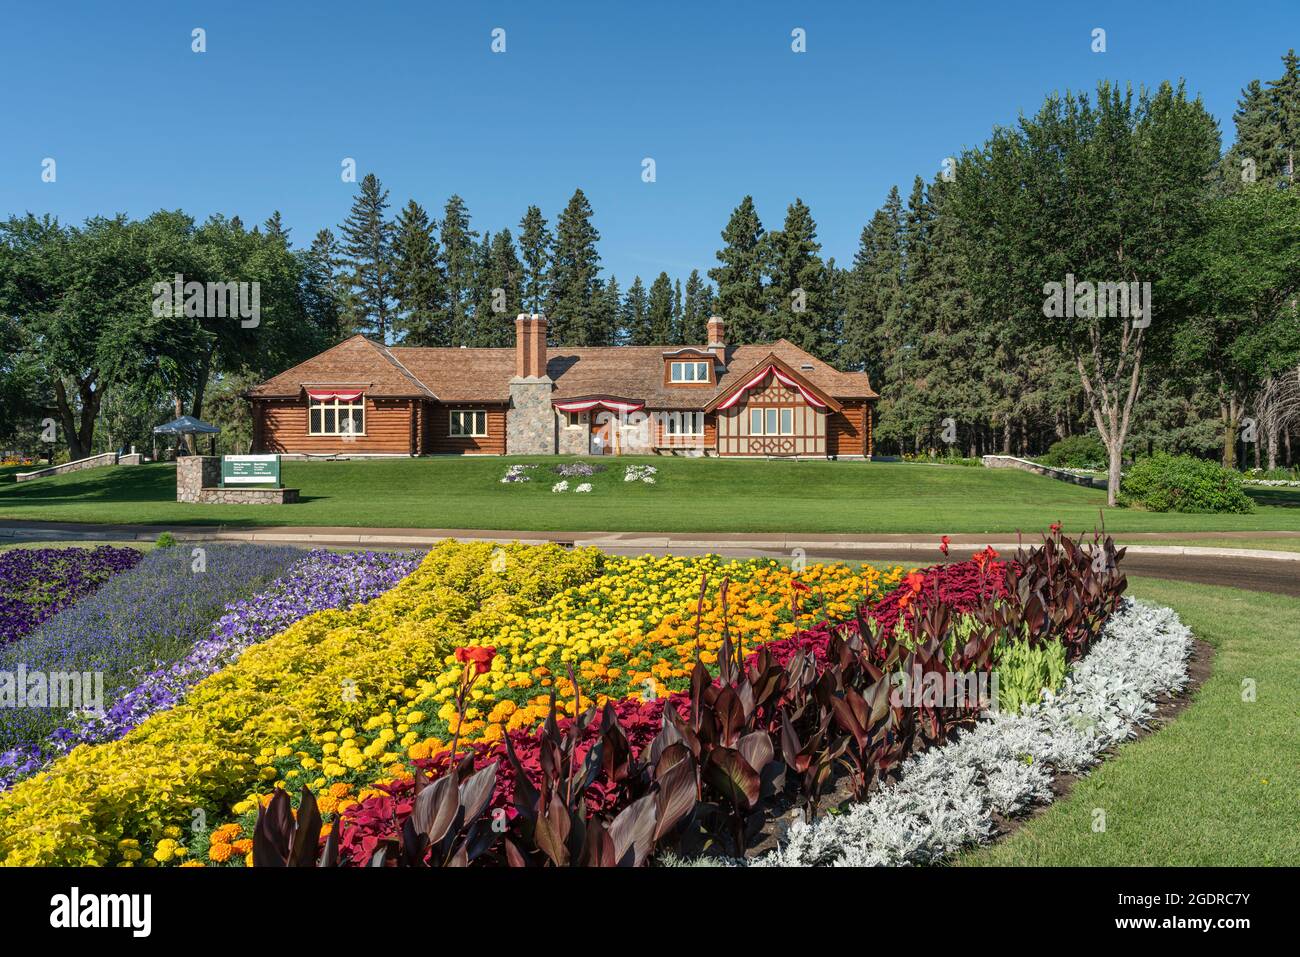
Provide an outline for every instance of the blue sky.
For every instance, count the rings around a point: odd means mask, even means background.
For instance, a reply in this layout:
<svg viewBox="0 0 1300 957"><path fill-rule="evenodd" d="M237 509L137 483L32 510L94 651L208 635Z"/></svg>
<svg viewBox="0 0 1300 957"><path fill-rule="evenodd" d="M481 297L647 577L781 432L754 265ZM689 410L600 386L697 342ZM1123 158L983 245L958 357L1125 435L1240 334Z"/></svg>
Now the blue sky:
<svg viewBox="0 0 1300 957"><path fill-rule="evenodd" d="M813 209L825 255L849 262L862 227L895 182L905 190L916 173L932 176L944 158L981 141L994 125L1035 109L1050 90L1092 88L1100 77L1141 84L1183 78L1220 121L1227 142L1237 93L1251 79L1276 77L1286 48L1300 45L1300 4L1295 0L1147 2L827 2L567 3L409 2L215 3L168 2L20 4L9 1L0 31L0 216L31 210L74 221L120 211L139 217L161 207L239 215L251 225L279 207L298 245L345 217L354 188L338 175L344 156L381 178L395 210L413 196L434 213L453 191L465 197L476 228L515 227L528 203L537 203L551 222L577 185L593 203L604 267L622 281L713 266L721 228L743 194L753 194L765 225L779 228L787 204L798 195ZM207 30L207 53L190 51L194 27ZM806 29L807 53L791 52L792 29ZM1091 30L1106 29L1107 52L1091 52ZM491 30L506 30L506 53L491 53ZM57 182L41 182L41 162L57 160ZM641 181L644 157L655 159L657 182Z"/></svg>

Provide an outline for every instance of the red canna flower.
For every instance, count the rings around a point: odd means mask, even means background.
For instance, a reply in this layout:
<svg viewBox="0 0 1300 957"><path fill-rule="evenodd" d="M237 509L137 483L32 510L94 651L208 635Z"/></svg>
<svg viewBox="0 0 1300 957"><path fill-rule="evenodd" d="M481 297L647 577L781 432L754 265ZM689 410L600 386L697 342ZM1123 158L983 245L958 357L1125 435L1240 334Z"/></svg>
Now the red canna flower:
<svg viewBox="0 0 1300 957"><path fill-rule="evenodd" d="M794 589L803 592L811 592L811 587L805 583L797 579L792 579L791 584Z"/></svg>
<svg viewBox="0 0 1300 957"><path fill-rule="evenodd" d="M920 592L925 580L925 575L918 571L913 571L906 576L904 580L911 589L913 594Z"/></svg>
<svg viewBox="0 0 1300 957"><path fill-rule="evenodd" d="M945 557L948 556L949 552L950 539L948 535L943 535L941 539L940 548L941 552Z"/></svg>
<svg viewBox="0 0 1300 957"><path fill-rule="evenodd" d="M1059 535L1062 529L1062 525L1060 521L1050 524L1050 530L1053 535Z"/></svg>
<svg viewBox="0 0 1300 957"><path fill-rule="evenodd" d="M491 664L497 653L496 648L489 646L470 646L457 648L455 652L456 661L466 664L473 663L478 674L484 674L490 669Z"/></svg>

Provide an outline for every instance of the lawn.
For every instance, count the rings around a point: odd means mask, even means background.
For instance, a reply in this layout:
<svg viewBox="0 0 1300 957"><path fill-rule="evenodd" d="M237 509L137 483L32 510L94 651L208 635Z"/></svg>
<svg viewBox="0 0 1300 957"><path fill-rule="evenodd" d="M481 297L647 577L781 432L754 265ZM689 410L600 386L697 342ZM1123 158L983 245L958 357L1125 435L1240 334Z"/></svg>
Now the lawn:
<svg viewBox="0 0 1300 957"><path fill-rule="evenodd" d="M174 502L174 467L165 463L91 470L24 483L0 483L0 523L14 519L133 524L275 525L509 529L544 531L903 533L1036 531L1059 519L1069 531L1092 530L1105 501L1104 492L1017 471L903 463L807 462L668 458L609 459L606 471L591 477L591 493L552 493L550 486L560 478L547 470L562 460L554 457L486 457L283 463L285 484L301 489L302 503L283 506L186 505ZM1261 507L1252 515L1176 515L1116 509L1105 512L1106 526L1114 531L1300 530L1300 490L1268 490L1251 491ZM626 465L653 464L659 471L654 485L622 481ZM508 465L537 463L529 483L501 484Z"/></svg>
<svg viewBox="0 0 1300 957"><path fill-rule="evenodd" d="M1183 713L1160 731L1129 744L1076 784L1071 794L1002 842L964 855L961 865L1130 865L1157 866L1300 865L1300 829L1295 828L1297 796L1300 792L1300 735L1296 722L1296 677L1300 672L1300 600L1240 590L1135 578L1131 590L1136 596L1173 607L1195 634L1216 648L1212 674ZM1093 809L1105 809L1105 832L1092 831ZM1243 701L1242 687L1248 678L1255 682L1256 701Z"/></svg>

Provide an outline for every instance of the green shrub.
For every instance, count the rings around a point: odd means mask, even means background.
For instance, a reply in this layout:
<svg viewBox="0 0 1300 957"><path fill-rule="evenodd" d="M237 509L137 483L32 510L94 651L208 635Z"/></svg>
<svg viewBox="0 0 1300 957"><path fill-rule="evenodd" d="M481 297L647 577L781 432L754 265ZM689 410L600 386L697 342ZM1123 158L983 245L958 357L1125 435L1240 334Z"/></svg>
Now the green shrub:
<svg viewBox="0 0 1300 957"><path fill-rule="evenodd" d="M177 546L177 540L171 532L165 531L159 535L155 543L157 548L167 548Z"/></svg>
<svg viewBox="0 0 1300 957"><path fill-rule="evenodd" d="M1121 484L1121 504L1139 506L1155 512L1212 513L1247 513L1254 510L1254 503L1244 491L1241 473L1223 467L1217 463L1184 455L1174 456L1162 452L1139 460L1124 474Z"/></svg>
<svg viewBox="0 0 1300 957"><path fill-rule="evenodd" d="M1105 469L1108 459L1105 447L1097 437L1091 434L1086 434L1067 437L1052 444L1047 453L1036 460L1041 464L1059 468L1094 468Z"/></svg>
<svg viewBox="0 0 1300 957"><path fill-rule="evenodd" d="M1039 703L1043 689L1055 691L1063 684L1067 668L1065 644L1053 640L1034 648L1026 641L1015 641L1004 644L998 653L995 669L997 676L997 700L999 710L1018 713L1025 705Z"/></svg>

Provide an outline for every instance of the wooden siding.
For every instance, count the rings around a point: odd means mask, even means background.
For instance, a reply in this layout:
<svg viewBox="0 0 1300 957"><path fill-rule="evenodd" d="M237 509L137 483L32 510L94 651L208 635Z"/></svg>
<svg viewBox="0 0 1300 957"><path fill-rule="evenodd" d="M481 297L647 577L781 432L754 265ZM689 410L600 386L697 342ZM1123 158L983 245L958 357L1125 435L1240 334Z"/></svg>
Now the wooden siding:
<svg viewBox="0 0 1300 957"><path fill-rule="evenodd" d="M841 411L830 414L828 421L827 452L830 455L847 456L861 456L866 454L868 427L868 406L864 400L846 400Z"/></svg>
<svg viewBox="0 0 1300 957"><path fill-rule="evenodd" d="M506 422L507 406L503 404L479 403L425 403L424 426L421 449L427 454L504 454L506 442ZM487 410L487 435L478 437L450 436L450 414L451 410Z"/></svg>
<svg viewBox="0 0 1300 957"><path fill-rule="evenodd" d="M774 455L824 456L827 448L827 414L809 405L798 391L790 389L774 377L765 388L753 390L741 403L717 413L717 450L719 455L759 456ZM793 414L793 435L750 435L750 409L791 409Z"/></svg>
<svg viewBox="0 0 1300 957"><path fill-rule="evenodd" d="M254 445L256 451L273 453L341 454L412 454L412 420L414 400L403 398L365 398L365 433L345 440L343 436L308 434L308 401L305 396L298 399L268 399L254 401Z"/></svg>

